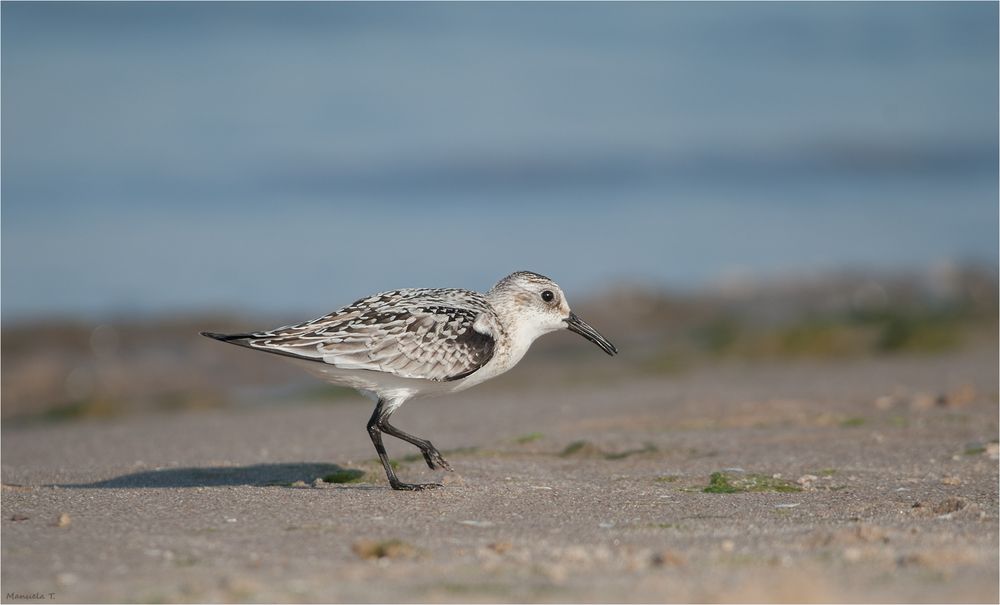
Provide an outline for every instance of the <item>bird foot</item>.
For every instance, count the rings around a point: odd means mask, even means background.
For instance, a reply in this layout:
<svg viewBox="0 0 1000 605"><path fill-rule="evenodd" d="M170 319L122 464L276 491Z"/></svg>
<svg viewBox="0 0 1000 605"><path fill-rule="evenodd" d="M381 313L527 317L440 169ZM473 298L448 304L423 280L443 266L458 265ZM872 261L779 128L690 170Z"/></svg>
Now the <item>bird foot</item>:
<svg viewBox="0 0 1000 605"><path fill-rule="evenodd" d="M449 471L453 471L453 470L449 463L445 460L437 449L432 446L430 448L422 450L422 453L429 468L433 470L442 469Z"/></svg>

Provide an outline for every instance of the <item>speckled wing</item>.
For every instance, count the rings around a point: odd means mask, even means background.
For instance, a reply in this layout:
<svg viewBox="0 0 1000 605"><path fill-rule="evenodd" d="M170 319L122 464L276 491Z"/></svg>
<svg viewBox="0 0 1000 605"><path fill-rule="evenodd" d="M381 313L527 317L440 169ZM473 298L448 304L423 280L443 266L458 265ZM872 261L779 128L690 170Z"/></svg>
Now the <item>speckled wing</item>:
<svg viewBox="0 0 1000 605"><path fill-rule="evenodd" d="M495 312L482 295L472 291L453 289L405 289L373 295L311 322L250 334L236 335L228 341L251 348L326 363L345 370L366 370L387 372L400 377L441 381L458 380L471 374L487 363L493 356L499 327Z"/></svg>

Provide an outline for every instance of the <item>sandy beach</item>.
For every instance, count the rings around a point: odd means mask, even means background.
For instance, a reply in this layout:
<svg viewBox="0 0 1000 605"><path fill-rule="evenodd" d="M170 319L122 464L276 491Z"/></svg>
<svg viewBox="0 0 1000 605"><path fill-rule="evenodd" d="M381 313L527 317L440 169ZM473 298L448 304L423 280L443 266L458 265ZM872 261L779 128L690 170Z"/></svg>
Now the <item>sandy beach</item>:
<svg viewBox="0 0 1000 605"><path fill-rule="evenodd" d="M392 439L387 444L404 480L443 481L444 488L419 493L393 492L388 486L363 427L371 409L361 397L280 403L58 423L5 423L3 431L3 581L5 602L320 601L396 602L401 601L751 601L996 602L998 594L997 360L995 351L980 350L941 356L791 363L723 364L677 376L599 382L503 384L446 398L410 402L396 415L397 425L435 442L455 468L454 474L429 471L410 446Z"/></svg>

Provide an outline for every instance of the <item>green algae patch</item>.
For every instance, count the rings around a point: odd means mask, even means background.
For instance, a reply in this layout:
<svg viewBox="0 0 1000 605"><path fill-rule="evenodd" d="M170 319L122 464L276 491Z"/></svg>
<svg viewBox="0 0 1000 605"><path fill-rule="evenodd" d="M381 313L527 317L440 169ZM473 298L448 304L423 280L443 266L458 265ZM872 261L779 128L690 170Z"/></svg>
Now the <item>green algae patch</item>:
<svg viewBox="0 0 1000 605"><path fill-rule="evenodd" d="M866 419L861 417L851 417L844 420L840 422L840 427L845 428L851 428L863 426L866 422Z"/></svg>
<svg viewBox="0 0 1000 605"><path fill-rule="evenodd" d="M735 475L724 472L715 472L710 475L709 485L702 489L703 492L723 494L753 492L798 492L803 491L800 487L788 481L760 474Z"/></svg>
<svg viewBox="0 0 1000 605"><path fill-rule="evenodd" d="M533 442L541 439L545 436L539 432L534 432L530 433L516 437L514 441L519 444L525 444Z"/></svg>
<svg viewBox="0 0 1000 605"><path fill-rule="evenodd" d="M604 458L608 460L620 460L631 456L658 452L658 448L653 444L649 443L645 443L642 448L637 448L620 452L612 452L604 454Z"/></svg>
<svg viewBox="0 0 1000 605"><path fill-rule="evenodd" d="M603 456L604 452L597 446L587 441L579 440L581 441L575 441L569 444L558 454L561 457L582 456Z"/></svg>
<svg viewBox="0 0 1000 605"><path fill-rule="evenodd" d="M557 455L561 457L581 457L602 458L606 460L619 460L627 458L634 455L640 455L658 452L658 448L653 444L649 443L644 444L642 448L636 448L628 450L615 452L608 452L602 449L598 446L588 441L580 440L569 444Z"/></svg>

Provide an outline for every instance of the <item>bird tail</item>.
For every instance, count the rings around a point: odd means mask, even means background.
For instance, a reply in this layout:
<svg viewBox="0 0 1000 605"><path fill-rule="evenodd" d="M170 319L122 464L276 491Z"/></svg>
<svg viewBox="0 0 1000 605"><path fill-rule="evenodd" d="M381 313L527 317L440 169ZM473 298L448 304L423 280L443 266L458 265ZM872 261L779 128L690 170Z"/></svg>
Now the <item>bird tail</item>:
<svg viewBox="0 0 1000 605"><path fill-rule="evenodd" d="M210 332L200 332L201 335L223 342L255 350L289 357L312 362L322 362L322 359L298 354L278 347L260 346L254 346L253 340L267 337L268 333L251 333L225 334Z"/></svg>
<svg viewBox="0 0 1000 605"><path fill-rule="evenodd" d="M203 331L200 335L207 337L223 342L225 342L239 346L251 348L249 340L257 336L251 333L225 334Z"/></svg>

